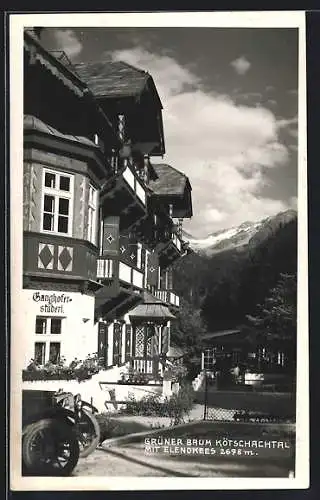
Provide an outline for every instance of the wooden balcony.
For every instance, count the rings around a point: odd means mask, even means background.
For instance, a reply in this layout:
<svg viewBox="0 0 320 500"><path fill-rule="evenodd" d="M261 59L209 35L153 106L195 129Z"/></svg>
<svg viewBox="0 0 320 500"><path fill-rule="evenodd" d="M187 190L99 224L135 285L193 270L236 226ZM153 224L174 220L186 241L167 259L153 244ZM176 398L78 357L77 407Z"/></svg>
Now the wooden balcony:
<svg viewBox="0 0 320 500"><path fill-rule="evenodd" d="M129 166L127 166L123 172L122 177L127 186L131 188L131 189L136 195L144 206L146 206L146 193L145 189L142 184L137 175L133 172Z"/></svg>
<svg viewBox="0 0 320 500"><path fill-rule="evenodd" d="M23 270L24 276L31 278L41 278L80 281L96 281L96 262L98 249L88 241L58 235L37 233L25 231L23 235Z"/></svg>
<svg viewBox="0 0 320 500"><path fill-rule="evenodd" d="M117 258L112 259L107 257L99 256L97 260L96 277L104 287L97 293L95 306L96 314L112 320L120 311L126 311L126 307L130 305L135 305L136 301L140 300L140 291L143 287L144 277L143 273L137 269L121 261Z"/></svg>
<svg viewBox="0 0 320 500"><path fill-rule="evenodd" d="M159 299L166 303L167 304L175 307L179 307L180 305L180 297L176 294L173 292L169 290L156 290L154 295Z"/></svg>
<svg viewBox="0 0 320 500"><path fill-rule="evenodd" d="M177 234L173 232L171 236L171 240L173 244L177 249L180 254L182 250L182 244L181 240Z"/></svg>
<svg viewBox="0 0 320 500"><path fill-rule="evenodd" d="M124 282L126 284L132 285L133 287L141 289L143 288L144 280L144 274L140 271L139 270L134 268L123 262L119 261L119 278L120 282Z"/></svg>
<svg viewBox="0 0 320 500"><path fill-rule="evenodd" d="M106 280L110 280L115 277L116 273L116 262L112 259L105 258L101 257L100 256L97 260L97 268L96 275L97 279Z"/></svg>
<svg viewBox="0 0 320 500"><path fill-rule="evenodd" d="M159 360L158 358L150 357L133 357L131 360L131 365L134 370L140 373L154 376L158 374L159 364Z"/></svg>
<svg viewBox="0 0 320 500"><path fill-rule="evenodd" d="M174 262L178 258L182 255L182 241L176 232L172 232L170 238L166 241L158 244L157 249L159 255L159 259L161 266L165 268L167 266Z"/></svg>
<svg viewBox="0 0 320 500"><path fill-rule="evenodd" d="M98 256L97 263L96 278L103 280L110 280L114 278L119 278L119 280L138 288L143 288L144 274L139 270L117 259L112 259L102 256Z"/></svg>
<svg viewBox="0 0 320 500"><path fill-rule="evenodd" d="M110 180L100 193L100 203L103 213L113 215L121 214L120 223L120 229L125 230L129 228L134 224L145 216L147 212L147 200L146 189L131 165L128 162L122 169L120 173Z"/></svg>

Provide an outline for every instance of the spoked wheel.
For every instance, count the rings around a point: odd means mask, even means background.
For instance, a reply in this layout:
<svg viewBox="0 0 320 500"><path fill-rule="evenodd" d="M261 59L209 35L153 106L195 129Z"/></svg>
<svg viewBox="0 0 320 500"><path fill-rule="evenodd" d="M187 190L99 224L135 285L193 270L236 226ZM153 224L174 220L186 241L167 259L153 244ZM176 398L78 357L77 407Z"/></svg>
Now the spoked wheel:
<svg viewBox="0 0 320 500"><path fill-rule="evenodd" d="M77 429L77 435L79 444L80 452L80 457L86 457L94 451L98 445L100 440L100 429L99 424L93 413L83 408L81 418L76 425Z"/></svg>
<svg viewBox="0 0 320 500"><path fill-rule="evenodd" d="M63 422L50 418L40 420L29 426L27 431L23 438L22 445L22 453L23 463L26 474L44 476L69 476L77 464L79 456L79 444L75 433L72 427Z"/></svg>

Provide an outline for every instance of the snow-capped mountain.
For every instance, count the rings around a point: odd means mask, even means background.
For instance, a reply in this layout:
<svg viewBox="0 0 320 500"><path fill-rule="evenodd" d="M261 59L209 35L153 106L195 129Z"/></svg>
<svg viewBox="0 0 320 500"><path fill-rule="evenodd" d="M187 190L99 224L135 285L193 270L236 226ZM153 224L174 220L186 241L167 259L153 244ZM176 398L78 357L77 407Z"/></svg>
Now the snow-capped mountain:
<svg viewBox="0 0 320 500"><path fill-rule="evenodd" d="M263 239L266 232L268 233L274 230L282 223L287 223L298 214L293 210L287 210L289 211L279 213L275 216L269 217L259 221L253 222L248 221L244 222L238 226L220 230L208 235L206 238L196 238L184 231L184 239L189 242L190 248L197 253L209 255L208 256L219 253L226 250L237 249L241 250L241 248L247 245L250 241Z"/></svg>

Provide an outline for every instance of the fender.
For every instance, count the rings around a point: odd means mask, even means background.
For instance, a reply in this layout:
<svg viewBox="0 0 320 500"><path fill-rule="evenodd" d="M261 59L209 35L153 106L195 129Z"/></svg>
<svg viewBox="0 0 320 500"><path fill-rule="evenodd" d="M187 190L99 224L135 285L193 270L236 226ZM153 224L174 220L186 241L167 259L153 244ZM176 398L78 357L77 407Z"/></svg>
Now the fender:
<svg viewBox="0 0 320 500"><path fill-rule="evenodd" d="M91 409L92 413L99 413L98 409L93 405L85 401L82 401L82 407Z"/></svg>
<svg viewBox="0 0 320 500"><path fill-rule="evenodd" d="M75 413L65 408L57 407L47 409L30 416L23 424L23 434L25 433L26 427L35 422L46 418L50 418L62 420L69 425L72 426L74 425Z"/></svg>

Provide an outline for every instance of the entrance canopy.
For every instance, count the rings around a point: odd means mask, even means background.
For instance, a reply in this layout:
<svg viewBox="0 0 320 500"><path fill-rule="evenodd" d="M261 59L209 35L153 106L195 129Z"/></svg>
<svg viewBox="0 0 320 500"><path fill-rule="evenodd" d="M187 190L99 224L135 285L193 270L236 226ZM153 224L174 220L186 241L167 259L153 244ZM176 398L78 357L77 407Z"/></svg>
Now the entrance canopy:
<svg viewBox="0 0 320 500"><path fill-rule="evenodd" d="M143 303L139 304L133 309L129 312L130 322L151 322L166 323L168 320L175 319L175 317L164 303L149 293L145 292L143 295Z"/></svg>

